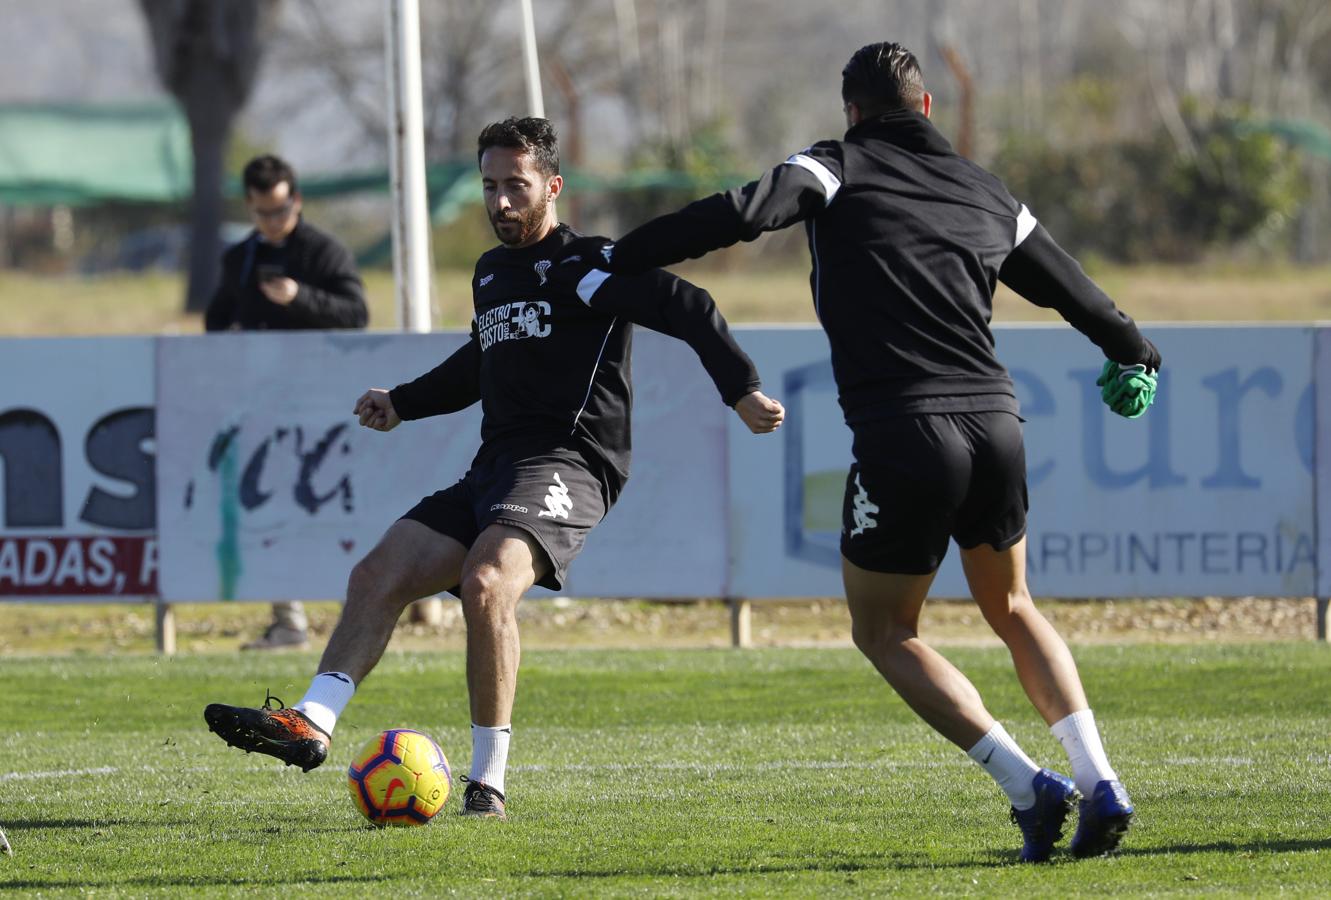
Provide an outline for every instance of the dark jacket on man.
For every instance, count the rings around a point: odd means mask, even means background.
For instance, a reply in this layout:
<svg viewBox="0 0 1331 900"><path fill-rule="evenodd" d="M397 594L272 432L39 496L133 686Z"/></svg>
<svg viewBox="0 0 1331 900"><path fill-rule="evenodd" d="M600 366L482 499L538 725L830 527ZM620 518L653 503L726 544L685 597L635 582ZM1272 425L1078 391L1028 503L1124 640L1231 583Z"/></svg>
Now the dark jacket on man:
<svg viewBox="0 0 1331 900"><path fill-rule="evenodd" d="M205 314L205 329L211 331L237 328L242 330L364 328L369 316L363 286L350 251L333 237L301 220L280 246L265 242L256 231L224 253L220 282ZM299 283L299 292L287 307L270 301L259 288L260 276L284 275Z"/></svg>

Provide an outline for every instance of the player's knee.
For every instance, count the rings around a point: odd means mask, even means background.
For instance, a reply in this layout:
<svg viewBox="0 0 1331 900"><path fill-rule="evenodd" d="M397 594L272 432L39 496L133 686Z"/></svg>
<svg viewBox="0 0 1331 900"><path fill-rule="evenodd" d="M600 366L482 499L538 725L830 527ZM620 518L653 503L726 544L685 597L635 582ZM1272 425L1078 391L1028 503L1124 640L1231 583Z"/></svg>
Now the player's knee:
<svg viewBox="0 0 1331 900"><path fill-rule="evenodd" d="M918 636L916 628L909 624L889 620L885 621L863 622L853 621L851 633L854 644L869 659L880 659L900 649L906 641Z"/></svg>
<svg viewBox="0 0 1331 900"><path fill-rule="evenodd" d="M1039 615L1035 608L1032 600L1028 592L1016 592L982 603L981 608L987 622L994 631L1001 635L1016 627L1022 626L1031 615Z"/></svg>
<svg viewBox="0 0 1331 900"><path fill-rule="evenodd" d="M509 604L506 587L506 580L499 568L491 565L481 565L473 568L464 574L461 586L461 596L464 616L469 620L497 618L505 614Z"/></svg>
<svg viewBox="0 0 1331 900"><path fill-rule="evenodd" d="M396 604L403 607L412 598L400 598L395 588L393 573L380 563L371 555L362 559L353 567L348 579L347 600L348 605L373 605Z"/></svg>
<svg viewBox="0 0 1331 900"><path fill-rule="evenodd" d="M851 631L852 640L856 647L867 657L874 658L877 636L874 631L866 627L853 625Z"/></svg>

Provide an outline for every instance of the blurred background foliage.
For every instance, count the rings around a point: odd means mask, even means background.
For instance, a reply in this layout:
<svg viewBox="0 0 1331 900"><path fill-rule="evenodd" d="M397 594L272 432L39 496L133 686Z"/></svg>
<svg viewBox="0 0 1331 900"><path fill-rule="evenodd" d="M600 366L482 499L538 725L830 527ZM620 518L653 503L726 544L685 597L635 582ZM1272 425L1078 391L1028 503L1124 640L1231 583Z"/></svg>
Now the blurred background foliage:
<svg viewBox="0 0 1331 900"><path fill-rule="evenodd" d="M616 235L654 214L751 178L816 140L843 134L839 69L856 48L874 40L897 39L916 51L935 101L935 121L960 151L997 173L1064 245L1090 265L1325 265L1331 261L1331 3L1319 0L844 0L834 7L769 0L534 0L547 113L559 131L568 186L560 216L583 231ZM82 0L11 5L0 40L0 107L61 103L175 102L196 136L220 143L219 245L245 232L248 223L233 181L245 158L269 150L287 156L310 186L306 215L349 242L369 268L382 265L388 228L383 5L338 0L98 0L102 15L87 16ZM517 0L421 0L427 158L439 171L433 251L438 269L467 271L493 240L473 185L475 136L487 122L525 112ZM15 203L0 190L0 267L47 274L186 269L189 222L201 208L200 191L154 203L111 197L83 205ZM750 272L803 269L808 263L799 228L708 258L711 268ZM189 92L194 71L243 75L243 90L228 98L224 131L210 117L210 102Z"/></svg>
<svg viewBox="0 0 1331 900"><path fill-rule="evenodd" d="M990 163L1016 197L1021 198L1071 253L1103 257L1117 262L1196 262L1212 252L1250 243L1254 250L1288 255L1292 250L1292 221L1308 198L1309 190L1302 156L1272 133L1239 128L1252 122L1250 114L1192 108L1183 118L1195 151L1180 154L1164 128L1077 145L1056 143L1045 134L1011 134Z"/></svg>

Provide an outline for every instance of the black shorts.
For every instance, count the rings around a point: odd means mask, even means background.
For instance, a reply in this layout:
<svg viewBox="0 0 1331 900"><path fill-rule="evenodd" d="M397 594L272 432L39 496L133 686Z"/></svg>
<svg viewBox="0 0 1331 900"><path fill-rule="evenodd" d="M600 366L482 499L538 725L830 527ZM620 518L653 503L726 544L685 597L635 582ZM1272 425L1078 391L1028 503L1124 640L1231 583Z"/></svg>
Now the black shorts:
<svg viewBox="0 0 1331 900"><path fill-rule="evenodd" d="M1021 420L1009 412L972 412L947 414L909 415L854 425L854 462L847 477L840 552L852 563L868 571L923 575L937 570L945 555L950 536L965 550L986 543L1001 551L1017 543L1025 533L1028 504Z"/></svg>
<svg viewBox="0 0 1331 900"><path fill-rule="evenodd" d="M573 451L547 450L528 457L505 456L474 465L457 484L424 498L401 518L413 520L470 547L484 529L495 523L519 528L531 534L547 555L550 569L536 583L555 591L562 589L570 565L583 547L587 534L604 516L607 509L601 482L590 470L583 456Z"/></svg>

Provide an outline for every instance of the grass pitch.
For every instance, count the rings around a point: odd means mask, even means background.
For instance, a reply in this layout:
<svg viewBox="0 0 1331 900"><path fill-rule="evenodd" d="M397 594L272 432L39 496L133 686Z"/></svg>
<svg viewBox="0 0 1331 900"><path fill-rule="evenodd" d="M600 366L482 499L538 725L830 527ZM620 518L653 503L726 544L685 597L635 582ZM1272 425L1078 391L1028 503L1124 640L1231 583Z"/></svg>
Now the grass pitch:
<svg viewBox="0 0 1331 900"><path fill-rule="evenodd" d="M16 855L0 858L0 891L109 895L222 894L652 896L715 894L782 896L955 893L1049 896L1110 893L1331 895L1331 773L1326 734L1326 648L1312 643L1226 646L1099 646L1077 652L1113 759L1139 807L1138 822L1117 858L1026 866L1015 862L1019 839L999 790L964 755L925 729L852 650L669 651L557 651L528 653L522 673L509 782L509 822L462 820L457 787L440 817L423 829L376 830L359 819L346 792L345 765L357 746L383 727L412 726L437 736L457 772L466 772L469 750L462 656L454 653L388 655L346 711L327 765L306 775L266 757L231 750L205 730L200 711L209 700L259 704L266 688L294 703L314 666L314 656L174 658L13 658L0 662L0 817ZM1039 762L1065 767L1057 744L1026 704L1002 649L951 649L947 653L971 674L993 710Z"/></svg>

